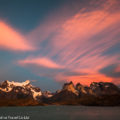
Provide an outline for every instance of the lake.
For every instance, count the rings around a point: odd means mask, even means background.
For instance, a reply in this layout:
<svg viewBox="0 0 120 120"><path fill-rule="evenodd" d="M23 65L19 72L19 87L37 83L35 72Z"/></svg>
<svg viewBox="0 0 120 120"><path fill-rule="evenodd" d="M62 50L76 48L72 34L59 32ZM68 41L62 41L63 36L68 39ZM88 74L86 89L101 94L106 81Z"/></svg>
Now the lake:
<svg viewBox="0 0 120 120"><path fill-rule="evenodd" d="M37 106L35 107L0 107L0 119L4 120L5 119L10 120L8 119L13 119L13 120L17 119L24 120L120 120L120 107L95 107L77 106Z"/></svg>

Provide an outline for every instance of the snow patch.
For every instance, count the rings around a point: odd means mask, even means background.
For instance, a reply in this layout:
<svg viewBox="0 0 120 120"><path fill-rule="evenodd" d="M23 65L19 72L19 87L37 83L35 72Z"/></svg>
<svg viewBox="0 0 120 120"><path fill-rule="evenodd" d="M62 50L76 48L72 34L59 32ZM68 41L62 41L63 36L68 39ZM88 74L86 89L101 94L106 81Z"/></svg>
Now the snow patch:
<svg viewBox="0 0 120 120"><path fill-rule="evenodd" d="M37 97L42 95L42 94L41 90L40 92L35 92L32 88L31 90L33 94L33 98L36 99L37 99Z"/></svg>
<svg viewBox="0 0 120 120"><path fill-rule="evenodd" d="M11 82L7 80L8 85L10 86L14 85L15 86L22 86L22 87L27 85L31 82L28 80L24 81L26 82L20 82L22 83L18 82L11 81Z"/></svg>

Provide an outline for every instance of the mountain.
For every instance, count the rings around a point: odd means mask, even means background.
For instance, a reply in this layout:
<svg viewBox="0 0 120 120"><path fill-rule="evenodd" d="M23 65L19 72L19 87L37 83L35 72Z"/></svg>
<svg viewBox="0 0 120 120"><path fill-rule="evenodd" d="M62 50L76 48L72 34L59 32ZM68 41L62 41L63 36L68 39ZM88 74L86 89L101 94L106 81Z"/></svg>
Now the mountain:
<svg viewBox="0 0 120 120"><path fill-rule="evenodd" d="M85 95L90 93L90 88L88 86L84 86L79 83L76 84L76 89L79 93L79 95Z"/></svg>
<svg viewBox="0 0 120 120"><path fill-rule="evenodd" d="M76 89L72 81L69 83L65 83L62 90L65 91L66 90L71 92L77 95L80 93L76 90Z"/></svg>
<svg viewBox="0 0 120 120"><path fill-rule="evenodd" d="M42 91L42 96L46 98L49 98L53 96L54 94L49 91L44 91L43 93Z"/></svg>
<svg viewBox="0 0 120 120"><path fill-rule="evenodd" d="M88 86L84 86L79 83L76 85L76 89L78 90L80 95L86 95L84 94L91 95L99 96L102 95L110 95L119 94L120 93L120 89L115 85L113 83L107 82L92 82L88 88Z"/></svg>
<svg viewBox="0 0 120 120"><path fill-rule="evenodd" d="M26 81L21 83L19 82L15 82L13 81L11 82L7 80L1 83L0 84L0 103L2 103L2 101L6 101L11 103L13 101L21 101L21 100L23 101L27 99L26 103L29 99L29 101L34 101L32 102L37 101L38 101L42 95L42 93L40 89L41 88L35 87L31 85L29 80ZM14 104L13 102L12 104Z"/></svg>
<svg viewBox="0 0 120 120"><path fill-rule="evenodd" d="M75 88L74 84L71 82L70 83L66 83L64 84L62 89L58 91L56 91L56 92L52 97L48 99L48 104L68 104L74 100L76 100L78 97L78 92Z"/></svg>
<svg viewBox="0 0 120 120"><path fill-rule="evenodd" d="M55 93L52 97L47 100L48 104L56 104L78 105L84 105L101 106L109 106L120 105L120 88L119 88L115 85L113 83L107 82L93 82L88 86L81 85L80 83L76 84L76 86L71 82L64 84L62 89Z"/></svg>
<svg viewBox="0 0 120 120"><path fill-rule="evenodd" d="M97 95L97 96L102 95L112 95L119 94L120 93L120 89L115 85L112 83L106 82L102 82L96 83L98 82L94 82L90 84L91 95L92 94Z"/></svg>
<svg viewBox="0 0 120 120"><path fill-rule="evenodd" d="M93 82L89 85L91 86L85 86L79 83L76 84L76 87L72 82L66 83L64 84L61 90L58 90L54 93L49 92L51 91L45 91L43 92L40 90L41 89L30 84L30 81L21 82L15 82L13 81L11 82L7 80L1 83L0 84L0 106L18 106L37 105L53 105L51 104L58 105L83 105L102 106L120 106L120 88L113 84L114 83L106 82Z"/></svg>

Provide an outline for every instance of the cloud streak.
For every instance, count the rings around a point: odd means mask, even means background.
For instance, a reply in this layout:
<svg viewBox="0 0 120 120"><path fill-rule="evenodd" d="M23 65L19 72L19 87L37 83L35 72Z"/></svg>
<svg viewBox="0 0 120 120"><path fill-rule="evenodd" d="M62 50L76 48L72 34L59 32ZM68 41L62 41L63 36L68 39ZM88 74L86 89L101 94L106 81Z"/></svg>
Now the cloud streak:
<svg viewBox="0 0 120 120"><path fill-rule="evenodd" d="M19 64L21 65L32 64L44 67L54 69L59 69L63 67L59 65L53 61L47 58L26 58L28 59L18 61Z"/></svg>
<svg viewBox="0 0 120 120"><path fill-rule="evenodd" d="M0 21L0 49L6 50L17 51L29 51L34 50L33 46L28 43L28 42L24 36L19 33L14 29L10 26L4 22L2 21Z"/></svg>

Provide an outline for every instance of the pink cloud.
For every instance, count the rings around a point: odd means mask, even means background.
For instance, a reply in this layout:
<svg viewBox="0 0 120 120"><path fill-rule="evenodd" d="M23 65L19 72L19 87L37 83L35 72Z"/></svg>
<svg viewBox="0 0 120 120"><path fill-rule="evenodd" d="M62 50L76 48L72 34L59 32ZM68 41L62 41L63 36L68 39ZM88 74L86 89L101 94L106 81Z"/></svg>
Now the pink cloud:
<svg viewBox="0 0 120 120"><path fill-rule="evenodd" d="M59 64L60 65L64 66L64 68L75 71L75 70L80 71L82 71L89 74L85 76L65 76L64 74L60 73L56 74L55 79L70 81L71 80L75 82L75 83L80 81L80 82L88 84L92 81L112 81L113 79L112 77L108 77L99 73L99 70L104 67L114 63L120 63L118 58L120 58L120 54L114 54L108 55L103 53L105 52L112 47L120 42L120 40L118 36L120 32L120 10L116 9L117 3L116 1L109 0L111 1L106 1L102 6L97 9L89 11L84 8L78 11L71 16L66 17L65 19L60 16L59 15L60 21L55 21L57 17L52 17L52 20L47 19L43 24L39 26L31 32L28 36L32 41L35 40L37 45L38 44L39 44L42 50L41 54L39 54L46 57L42 61L40 57L39 60L37 57L31 60L26 59L23 63L27 63L32 64L34 63L41 66L42 65L49 68L60 68ZM57 62L58 64L54 63L53 61L48 59L46 61L46 58L54 58ZM45 48L41 45L45 43ZM67 11L71 12L71 9ZM92 3L90 4L94 4L96 3Z"/></svg>
<svg viewBox="0 0 120 120"><path fill-rule="evenodd" d="M34 48L29 44L24 36L23 36L10 26L4 22L2 21L0 21L0 49L5 49L15 51L27 51L34 50Z"/></svg>
<svg viewBox="0 0 120 120"><path fill-rule="evenodd" d="M28 59L18 61L19 64L21 65L34 64L39 66L48 67L46 68L56 69L61 68L63 67L59 65L53 61L47 58L26 58Z"/></svg>
<svg viewBox="0 0 120 120"><path fill-rule="evenodd" d="M115 72L120 72L120 65L118 65L115 70Z"/></svg>

